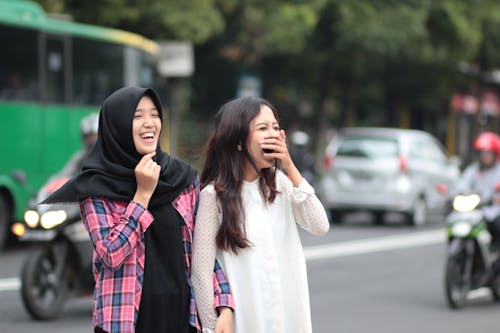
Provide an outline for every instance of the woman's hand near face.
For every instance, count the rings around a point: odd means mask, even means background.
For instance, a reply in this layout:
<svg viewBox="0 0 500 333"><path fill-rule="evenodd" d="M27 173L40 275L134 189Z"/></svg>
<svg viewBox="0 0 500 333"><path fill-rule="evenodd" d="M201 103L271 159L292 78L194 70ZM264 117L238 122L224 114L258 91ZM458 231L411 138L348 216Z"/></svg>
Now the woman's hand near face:
<svg viewBox="0 0 500 333"><path fill-rule="evenodd" d="M147 208L150 200L155 189L158 183L161 167L152 159L156 152L152 152L144 155L141 159L137 165L134 170L137 184L137 189L133 199L133 201L138 203Z"/></svg>
<svg viewBox="0 0 500 333"><path fill-rule="evenodd" d="M215 333L232 333L232 329L233 325L232 320L232 311L230 308L224 307L220 310L220 312L219 316L216 322L215 331Z"/></svg>
<svg viewBox="0 0 500 333"><path fill-rule="evenodd" d="M296 167L291 157L286 144L286 135L284 130L280 130L278 135L270 137L268 137L261 141L261 147L264 149L269 149L273 151L272 153L266 153L265 155L266 157L279 159L283 168L294 185L294 186L298 186L302 181L302 176Z"/></svg>

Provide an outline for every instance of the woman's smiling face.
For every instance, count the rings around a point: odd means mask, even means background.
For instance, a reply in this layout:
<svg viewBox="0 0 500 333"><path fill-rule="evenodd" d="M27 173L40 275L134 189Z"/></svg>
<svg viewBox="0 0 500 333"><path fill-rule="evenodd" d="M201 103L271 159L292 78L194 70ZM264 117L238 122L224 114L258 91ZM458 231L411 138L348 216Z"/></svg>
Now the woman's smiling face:
<svg viewBox="0 0 500 333"><path fill-rule="evenodd" d="M132 131L134 144L137 151L142 155L156 151L157 146L162 125L160 114L161 110L158 110L150 97L145 95L140 100L136 108L132 125Z"/></svg>

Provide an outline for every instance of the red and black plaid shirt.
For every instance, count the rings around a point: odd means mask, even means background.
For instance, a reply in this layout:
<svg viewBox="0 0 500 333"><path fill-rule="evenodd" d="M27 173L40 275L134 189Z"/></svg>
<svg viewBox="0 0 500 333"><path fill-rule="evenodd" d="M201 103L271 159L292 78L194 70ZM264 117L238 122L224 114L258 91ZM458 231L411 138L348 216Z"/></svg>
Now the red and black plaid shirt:
<svg viewBox="0 0 500 333"><path fill-rule="evenodd" d="M144 274L145 252L144 233L154 219L151 213L140 205L134 202L117 202L101 197L90 197L80 202L81 216L94 244L93 271L96 284L94 294L94 325L110 333L118 332L123 333L134 332L140 303ZM183 219L182 236L187 279L190 287L191 255L191 249L199 191L197 178L190 187L185 189L172 203ZM224 306L234 308L234 303L227 279L216 261L213 280L215 299L215 307ZM194 294L191 287L190 316L190 324L201 331L194 299Z"/></svg>

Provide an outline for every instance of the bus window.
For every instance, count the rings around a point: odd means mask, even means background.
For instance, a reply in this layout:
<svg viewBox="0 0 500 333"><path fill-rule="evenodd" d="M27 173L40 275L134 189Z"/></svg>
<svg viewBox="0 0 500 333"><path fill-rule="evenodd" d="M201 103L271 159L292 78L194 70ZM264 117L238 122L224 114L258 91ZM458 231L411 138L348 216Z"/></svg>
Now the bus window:
<svg viewBox="0 0 500 333"><path fill-rule="evenodd" d="M9 27L3 27L0 30L0 39L2 42L2 52L0 52L0 99L7 100L38 100L39 96L38 87L38 81L37 32L32 30L22 30ZM23 45L23 48L19 48L18 45Z"/></svg>
<svg viewBox="0 0 500 333"><path fill-rule="evenodd" d="M124 78L124 45L106 43L101 41L89 40L81 38L73 38L73 89L74 103L82 105L99 105L110 93L123 86Z"/></svg>

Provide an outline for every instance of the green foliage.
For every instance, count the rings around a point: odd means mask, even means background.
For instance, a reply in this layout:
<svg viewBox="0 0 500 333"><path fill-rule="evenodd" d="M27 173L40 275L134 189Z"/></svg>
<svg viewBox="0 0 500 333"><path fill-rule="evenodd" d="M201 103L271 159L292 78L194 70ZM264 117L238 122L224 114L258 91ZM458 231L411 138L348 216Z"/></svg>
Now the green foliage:
<svg viewBox="0 0 500 333"><path fill-rule="evenodd" d="M200 43L206 41L214 35L221 32L224 28L224 21L222 16L218 9L214 6L214 1L210 0L192 0L188 1L178 0L176 1L164 2L167 4L160 13L162 17L162 21L167 28L175 33L175 38L183 40L190 40L196 43Z"/></svg>
<svg viewBox="0 0 500 333"><path fill-rule="evenodd" d="M285 3L274 10L271 15L266 15L258 16L258 21L253 24L261 26L262 43L263 47L262 53L263 55L276 53L287 54L297 53L304 50L307 38L310 36L317 22L318 18L317 14L308 5L300 4L298 5Z"/></svg>
<svg viewBox="0 0 500 333"><path fill-rule="evenodd" d="M198 43L203 43L213 36L222 32L225 27L224 17L216 4L220 3L226 10L232 7L230 0L107 0L98 2L79 0L38 0L46 9L52 11L69 13L78 21L94 24L114 27L133 31L154 39L171 39L188 40Z"/></svg>
<svg viewBox="0 0 500 333"><path fill-rule="evenodd" d="M299 53L305 49L306 42L314 30L319 16L317 0L306 3L298 1L293 2L279 1L255 1L247 0L239 3L228 16L228 20L232 21L232 26L236 28L236 33L225 34L225 43L236 45L244 51L242 61L247 64L254 65L259 64L265 57L280 54L290 55Z"/></svg>
<svg viewBox="0 0 500 333"><path fill-rule="evenodd" d="M394 56L399 54L403 49L419 40L422 40L426 33L425 24L424 26L426 10L420 6L415 6L409 5L404 2L380 1L349 1L339 3L339 10L341 19L338 23L338 30L342 38L339 42L339 48L350 47L355 47L370 52L374 52L389 56Z"/></svg>

